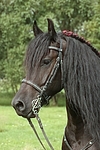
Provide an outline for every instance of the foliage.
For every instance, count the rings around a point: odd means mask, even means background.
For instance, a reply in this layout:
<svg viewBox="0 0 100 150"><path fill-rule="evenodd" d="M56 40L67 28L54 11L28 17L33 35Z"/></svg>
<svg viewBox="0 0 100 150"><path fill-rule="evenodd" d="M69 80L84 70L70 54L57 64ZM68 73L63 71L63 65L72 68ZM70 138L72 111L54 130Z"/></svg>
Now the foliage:
<svg viewBox="0 0 100 150"><path fill-rule="evenodd" d="M75 0L77 1L69 0L56 0L53 2L50 0L37 0L39 1L31 0L27 0L29 1L23 0L1 0L0 3L0 78L2 78L6 82L4 90L5 88L6 90L6 86L10 86L8 87L14 91L12 92L16 92L18 88L18 85L21 81L24 75L23 70L23 60L26 47L28 43L33 37L32 29L32 25L34 20L38 20L37 21L39 25L44 31L47 30L47 18L51 18L54 22L57 30L68 29L68 30L77 31L83 29L84 29L84 36L88 38L98 47L100 47L99 43L100 35L99 30L100 32L100 14L99 12L100 8L100 4L99 0Z"/></svg>
<svg viewBox="0 0 100 150"><path fill-rule="evenodd" d="M22 68L23 56L25 50L25 46L28 41L29 36L30 38L29 25L25 22L25 18L23 17L24 13L27 17L27 13L29 16L29 14L26 10L26 14L24 11L26 8L26 6L20 5L20 1L2 1L2 3L0 3L2 9L1 10L0 29L1 35L0 48L0 74L1 78L3 78L7 79L10 88L11 86L13 90L13 92L16 92L17 90L17 86L21 79L23 74Z"/></svg>
<svg viewBox="0 0 100 150"><path fill-rule="evenodd" d="M98 2L96 2L93 8L94 12L94 14L92 18L92 20L86 21L83 23L83 32L80 33L83 34L83 36L85 36L99 51L100 49L100 12L99 14L100 8L100 1L98 0Z"/></svg>
<svg viewBox="0 0 100 150"><path fill-rule="evenodd" d="M0 92L0 106L11 106L11 103L13 96L14 98L14 94L12 93L4 93Z"/></svg>

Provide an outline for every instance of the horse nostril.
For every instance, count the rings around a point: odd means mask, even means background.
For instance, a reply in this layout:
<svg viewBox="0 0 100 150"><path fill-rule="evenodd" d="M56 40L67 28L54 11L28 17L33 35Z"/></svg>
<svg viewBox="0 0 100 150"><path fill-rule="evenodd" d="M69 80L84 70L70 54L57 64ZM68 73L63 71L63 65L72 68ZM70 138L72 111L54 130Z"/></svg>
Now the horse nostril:
<svg viewBox="0 0 100 150"><path fill-rule="evenodd" d="M17 109L17 110L22 112L23 111L25 110L25 106L24 102L20 100L21 101L17 101L15 105L15 109Z"/></svg>

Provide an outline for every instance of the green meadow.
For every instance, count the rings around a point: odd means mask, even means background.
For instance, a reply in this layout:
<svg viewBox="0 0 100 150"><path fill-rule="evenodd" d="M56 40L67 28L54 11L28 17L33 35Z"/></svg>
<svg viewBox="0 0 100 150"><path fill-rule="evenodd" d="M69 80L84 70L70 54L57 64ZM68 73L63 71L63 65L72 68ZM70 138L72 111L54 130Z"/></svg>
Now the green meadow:
<svg viewBox="0 0 100 150"><path fill-rule="evenodd" d="M0 106L0 150L41 150L43 149L41 146L28 122L25 118L19 117L11 106ZM66 111L65 107L43 107L40 111L39 115L40 115L43 125L47 135L55 150L60 150L61 148L62 140L65 126L67 121L66 116ZM37 119L32 119L32 121L38 132L42 141L47 149L48 150L49 150L49 148L44 138L36 120Z"/></svg>

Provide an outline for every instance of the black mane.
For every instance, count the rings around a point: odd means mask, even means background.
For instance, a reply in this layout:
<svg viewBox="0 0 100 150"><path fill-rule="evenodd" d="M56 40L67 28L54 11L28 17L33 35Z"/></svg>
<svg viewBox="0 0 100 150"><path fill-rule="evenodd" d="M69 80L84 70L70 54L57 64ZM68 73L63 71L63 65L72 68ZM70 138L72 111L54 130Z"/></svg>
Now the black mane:
<svg viewBox="0 0 100 150"><path fill-rule="evenodd" d="M64 87L66 92L66 96L69 101L69 107L74 106L75 109L77 114L81 115L82 118L84 123L85 123L85 127L89 132L92 137L100 142L100 56L98 52L91 45L84 41L84 42L77 38L70 37L66 37L64 36L68 42L68 46L64 57L64 83L65 83Z"/></svg>

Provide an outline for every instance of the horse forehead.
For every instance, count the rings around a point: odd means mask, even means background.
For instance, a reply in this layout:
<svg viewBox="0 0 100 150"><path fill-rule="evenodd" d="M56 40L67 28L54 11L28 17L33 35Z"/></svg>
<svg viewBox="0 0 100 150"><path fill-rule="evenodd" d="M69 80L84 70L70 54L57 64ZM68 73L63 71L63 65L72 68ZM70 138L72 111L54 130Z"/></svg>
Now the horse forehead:
<svg viewBox="0 0 100 150"><path fill-rule="evenodd" d="M56 40L58 41L52 41L50 44L50 46L59 47L60 45L60 41Z"/></svg>

